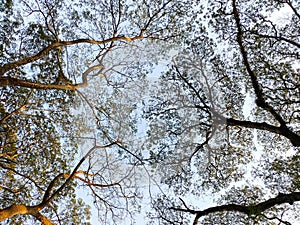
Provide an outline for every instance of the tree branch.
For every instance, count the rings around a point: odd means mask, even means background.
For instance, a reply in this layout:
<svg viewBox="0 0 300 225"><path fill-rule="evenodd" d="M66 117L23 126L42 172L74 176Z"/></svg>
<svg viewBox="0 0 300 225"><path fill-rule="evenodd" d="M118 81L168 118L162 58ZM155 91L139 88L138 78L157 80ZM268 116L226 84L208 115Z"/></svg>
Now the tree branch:
<svg viewBox="0 0 300 225"><path fill-rule="evenodd" d="M8 218L10 218L16 215L20 215L28 214L33 216L37 219L44 225L54 225L49 219L40 213L38 207L36 206L28 206L20 204L14 204L6 208L0 210L0 221L2 221Z"/></svg>
<svg viewBox="0 0 300 225"><path fill-rule="evenodd" d="M114 37L101 41L94 40L88 39L80 39L68 41L63 41L55 42L46 47L35 55L23 58L14 62L8 63L0 67L0 77L2 77L8 71L20 66L36 61L40 59L49 53L51 50L65 46L68 46L78 44L82 44L86 43L89 44L100 45L112 42L118 41L122 41L131 42L140 39L144 38L143 37L142 35L138 35L131 38L130 37L120 36Z"/></svg>
<svg viewBox="0 0 300 225"><path fill-rule="evenodd" d="M87 176L95 176L92 174L87 174L87 172L83 171L77 171L73 176L72 178L74 178L78 179L86 184L90 186L94 186L104 188L116 186L122 187L121 186L118 182L106 184L99 184L91 182L89 179L85 179L77 175L82 174L83 174ZM60 173L52 180L48 186L47 190L45 191L44 196L42 202L45 202L50 196L52 190L55 184L60 178L64 178L67 179L71 177L71 175L66 173Z"/></svg>
<svg viewBox="0 0 300 225"><path fill-rule="evenodd" d="M271 113L274 117L280 124L282 127L286 127L286 123L281 116L280 114L275 111L273 107L272 107L266 102L264 98L264 94L256 76L254 72L251 68L248 58L248 55L243 43L243 34L242 27L239 15L239 13L236 6L236 0L232 0L233 13L237 28L237 40L243 60L243 64L245 65L247 72L250 77L254 90L256 97L256 102L257 106L262 108L266 110Z"/></svg>
<svg viewBox="0 0 300 225"><path fill-rule="evenodd" d="M45 225L52 225L53 223L39 212L41 210L51 202L71 181L76 175L77 171L82 164L96 149L101 148L106 148L116 144L118 144L118 142L116 141L104 146L99 146L95 144L86 154L79 162L73 170L71 174L67 176L67 179L51 196L50 193L56 181L61 177L65 175L66 174L60 174L53 179L49 185L48 188L45 193L42 201L40 204L33 206L28 206L21 204L14 204L6 208L2 209L0 209L0 221L10 218L16 215L23 214L28 214L32 215Z"/></svg>
<svg viewBox="0 0 300 225"><path fill-rule="evenodd" d="M300 15L296 8L296 6L295 8L290 0L288 0L284 3L287 3L291 9L292 9L296 16L300 19Z"/></svg>
<svg viewBox="0 0 300 225"><path fill-rule="evenodd" d="M29 101L33 93L33 89L29 94L27 98L25 100L23 104L16 109L9 113L3 118L0 121L1 125L2 124L8 119L14 115L25 109L28 104ZM0 79L1 81L1 77Z"/></svg>
<svg viewBox="0 0 300 225"><path fill-rule="evenodd" d="M247 128L251 128L268 131L274 133L279 134L289 139L292 144L296 147L300 146L300 136L290 130L286 127L279 126L281 127L274 126L264 122L260 123L261 122L244 121L238 120L231 118L226 118L226 124L229 126L238 126Z"/></svg>
<svg viewBox="0 0 300 225"><path fill-rule="evenodd" d="M61 90L75 90L81 87L86 87L88 84L87 77L89 73L95 70L104 67L101 65L96 65L89 68L83 73L82 78L82 83L74 84L67 84L63 85L59 84L47 84L37 83L29 81L16 78L8 77L0 77L0 86L16 86L29 88L33 89L46 90L52 89Z"/></svg>
<svg viewBox="0 0 300 225"><path fill-rule="evenodd" d="M228 211L233 211L242 213L248 215L248 216L253 215L259 215L263 212L277 205L283 204L287 203L291 205L295 202L300 201L300 192L293 192L289 194L284 194L280 193L275 197L254 205L249 205L247 206L235 204L230 204L212 207L208 208L204 210L193 210L185 207L185 209L172 207L169 209L177 211L184 212L196 215L193 225L196 225L201 217L206 216L212 213Z"/></svg>
<svg viewBox="0 0 300 225"><path fill-rule="evenodd" d="M297 42L289 39L282 36L269 35L265 34L261 34L257 32L253 31L249 32L259 37L263 38L276 39L278 41L283 41L295 46L295 47L300 48L300 43Z"/></svg>
<svg viewBox="0 0 300 225"><path fill-rule="evenodd" d="M43 208L53 200L65 187L69 184L76 174L77 171L82 164L96 149L101 148L105 148L110 147L119 143L116 141L104 146L98 146L96 145L89 150L84 157L81 158L81 159L73 170L69 177L66 180L51 196L48 197L46 196L45 195L43 201L38 205L37 206L41 209ZM47 196L49 194L48 192Z"/></svg>
<svg viewBox="0 0 300 225"><path fill-rule="evenodd" d="M33 216L37 219L44 225L54 225L54 223L53 223L45 216L38 211L35 212L30 214Z"/></svg>

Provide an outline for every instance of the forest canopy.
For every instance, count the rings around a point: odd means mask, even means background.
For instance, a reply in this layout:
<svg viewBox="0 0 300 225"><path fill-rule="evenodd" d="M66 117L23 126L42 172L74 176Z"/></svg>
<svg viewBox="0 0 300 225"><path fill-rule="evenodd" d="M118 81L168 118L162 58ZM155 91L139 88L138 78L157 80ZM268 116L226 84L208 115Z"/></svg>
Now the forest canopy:
<svg viewBox="0 0 300 225"><path fill-rule="evenodd" d="M102 0L75 1L45 0L0 0L0 218L1 224L114 224L224 224L296 224L300 222L300 37L300 3L295 0L222 0L216 1L192 0Z"/></svg>

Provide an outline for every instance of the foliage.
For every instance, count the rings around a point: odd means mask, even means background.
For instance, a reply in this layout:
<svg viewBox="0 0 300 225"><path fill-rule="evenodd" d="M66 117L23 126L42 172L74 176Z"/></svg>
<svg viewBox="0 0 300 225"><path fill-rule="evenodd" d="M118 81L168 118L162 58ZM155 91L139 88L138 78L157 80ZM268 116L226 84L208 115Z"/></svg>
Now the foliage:
<svg viewBox="0 0 300 225"><path fill-rule="evenodd" d="M190 33L177 57L173 59L168 70L162 76L161 81L145 105L145 117L149 122L149 143L147 147L151 146L150 160L161 177L161 181L174 192L170 196L180 197L186 201L170 204L169 198L154 203L161 224L185 224L190 215L195 215L193 224L273 224L277 222L287 224L292 215L286 216L286 211L293 210L296 215L299 207L296 202L294 208L279 202L280 194L268 209L259 208L278 193L291 193L295 199L299 199L299 123L299 67L298 63L299 39L298 29L299 23L299 4L295 1L201 1L197 18L190 21L194 29ZM204 207L194 202L195 197L200 202L203 195L228 191L217 202L220 207L209 207L203 211L196 209ZM275 17L278 11L289 10L285 19L279 22ZM247 95L253 101L252 106L250 101L246 99ZM179 218L172 211L180 213Z"/></svg>
<svg viewBox="0 0 300 225"><path fill-rule="evenodd" d="M146 53L145 45L154 46L153 40L166 39L178 36L180 20L175 20L175 15L184 10L184 3L176 4L171 1L144 2L142 8L138 7L138 1L78 1L74 2L50 0L35 1L16 1L2 0L0 6L0 36L1 136L1 207L0 218L8 224L15 223L21 224L36 223L81 224L89 219L89 208L77 198L75 190L80 183L87 186L95 199L95 204L103 215L104 221L121 219L127 215L129 202L136 206L136 188L132 186L134 165L129 166L122 155L126 150L124 146L112 148L111 153L106 150L96 154L95 150L103 148L97 143L120 143L117 141L129 141L120 130L136 131L132 120L135 108L119 101L122 94L125 102L132 92L125 93L126 89L135 89L133 79L142 79L165 49ZM83 149L87 145L85 137L94 144L82 159L78 150L78 143ZM92 116L88 113L88 117L84 119L87 108L92 111ZM73 163L81 159L72 172ZM77 90L88 85L87 89ZM138 40L137 44L129 44Z"/></svg>
<svg viewBox="0 0 300 225"><path fill-rule="evenodd" d="M211 1L145 0L73 1L43 0L19 1L1 0L0 8L0 191L2 200L0 204L0 220L7 224L80 224L89 223L91 212L98 210L99 221L104 224L134 223L135 213L144 208L141 201L144 191L140 186L147 185L151 192L152 182L158 184L159 193L151 193L151 206L149 214L150 223L167 224L288 224L296 221L300 198L299 163L300 130L299 111L299 32L300 6L297 1L285 0L259 1L229 0ZM206 195L216 202L208 208L201 204L201 197ZM78 197L78 189L90 196L92 200L88 203ZM277 13L289 10L285 19L276 17ZM160 77L156 73L158 68L163 71ZM162 67L163 61L168 61L168 67Z"/></svg>

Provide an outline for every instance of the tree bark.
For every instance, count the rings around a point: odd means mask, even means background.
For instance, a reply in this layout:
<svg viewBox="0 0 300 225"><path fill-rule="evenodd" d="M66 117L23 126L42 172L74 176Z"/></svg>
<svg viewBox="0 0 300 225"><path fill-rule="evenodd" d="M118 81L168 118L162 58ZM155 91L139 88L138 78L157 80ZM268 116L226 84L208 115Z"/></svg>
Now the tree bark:
<svg viewBox="0 0 300 225"><path fill-rule="evenodd" d="M39 206L28 206L20 204L15 204L0 210L0 221L10 218L16 215L22 215L26 214L34 216L37 219L44 225L54 225L50 220L39 212L41 210Z"/></svg>

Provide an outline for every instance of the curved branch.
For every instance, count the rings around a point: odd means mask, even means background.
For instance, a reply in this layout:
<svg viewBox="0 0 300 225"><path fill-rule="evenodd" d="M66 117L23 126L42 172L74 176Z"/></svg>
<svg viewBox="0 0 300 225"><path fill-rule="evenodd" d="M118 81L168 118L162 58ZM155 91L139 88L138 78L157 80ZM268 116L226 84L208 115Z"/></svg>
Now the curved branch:
<svg viewBox="0 0 300 225"><path fill-rule="evenodd" d="M254 90L256 97L256 102L257 106L262 108L271 113L274 117L280 124L282 127L286 127L286 123L283 119L280 114L275 111L274 108L267 103L264 98L264 94L256 76L256 75L253 70L252 70L248 59L248 55L243 42L243 33L241 21L239 15L236 4L236 0L232 0L232 5L234 18L236 23L237 31L237 40L243 60L243 63L246 68L247 72L250 77Z"/></svg>
<svg viewBox="0 0 300 225"><path fill-rule="evenodd" d="M75 167L70 175L66 176L67 178L65 182L51 195L50 194L51 191L55 183L60 177L65 176L65 174L60 174L53 179L50 183L45 193L42 201L40 204L33 206L28 206L21 204L14 204L6 208L2 209L0 209L0 221L10 218L16 215L20 215L29 214L37 218L42 224L47 225L52 225L53 223L47 218L40 213L40 209L41 210L45 207L67 186L76 175L77 171L82 164L96 149L101 148L105 148L110 147L114 145L119 143L116 141L104 146L102 146L94 145L79 162Z"/></svg>
<svg viewBox="0 0 300 225"><path fill-rule="evenodd" d="M6 72L15 68L35 61L40 59L46 55L52 50L58 48L60 48L64 46L68 46L78 44L85 44L83 43L89 44L100 45L112 42L118 41L122 41L131 42L140 39L144 38L143 37L142 35L138 35L131 38L130 37L120 36L114 37L101 41L94 40L88 39L79 39L68 41L63 41L55 42L46 47L36 54L32 56L26 57L17 61L5 64L4 65L0 67L0 76L3 76Z"/></svg>
<svg viewBox="0 0 300 225"><path fill-rule="evenodd" d="M36 206L28 206L20 204L14 204L6 208L0 210L0 221L2 221L8 218L10 218L16 215L24 214L28 214L33 216L37 219L44 225L54 225L49 219L40 213L38 207Z"/></svg>
<svg viewBox="0 0 300 225"><path fill-rule="evenodd" d="M284 3L288 4L288 6L292 9L296 16L300 19L300 14L299 13L295 7L290 0L288 0Z"/></svg>
<svg viewBox="0 0 300 225"><path fill-rule="evenodd" d="M297 42L289 39L287 38L286 37L273 35L261 34L257 32L252 31L249 33L252 33L257 36L261 38L267 38L271 39L269 38L276 39L278 41L283 41L290 44L296 46L294 47L300 48L300 43Z"/></svg>
<svg viewBox="0 0 300 225"><path fill-rule="evenodd" d="M206 216L212 213L228 211L239 212L248 215L248 216L253 215L259 215L263 212L277 205L283 204L287 203L291 205L295 202L300 201L300 192L293 192L289 194L284 194L280 193L275 197L254 205L247 205L249 206L234 204L230 204L212 207L208 208L204 210L193 210L185 207L184 209L180 208L171 207L170 209L172 210L184 212L196 215L195 219L193 224L196 225L201 217Z"/></svg>
<svg viewBox="0 0 300 225"><path fill-rule="evenodd" d="M50 196L52 190L55 184L60 178L64 176L64 175L65 174L61 173L59 174L53 179L52 180L48 186L47 190L45 191L44 196L42 202L45 202Z"/></svg>
<svg viewBox="0 0 300 225"><path fill-rule="evenodd" d="M69 184L76 174L77 171L82 164L96 149L101 148L107 148L118 144L118 141L116 141L104 146L98 146L96 145L89 150L86 154L86 155L82 157L80 161L78 162L76 166L63 184L50 196L49 197L45 196L44 197L43 201L38 205L36 206L40 209L44 208L44 207L52 201L65 187ZM56 178L55 178L56 180L58 179ZM47 196L49 194L48 192ZM60 175L59 176L60 178Z"/></svg>
<svg viewBox="0 0 300 225"><path fill-rule="evenodd" d="M29 211L27 206L18 204L14 204L6 208L0 210L0 221L3 221L5 219L10 218L16 215L21 214L27 214L28 212Z"/></svg>
<svg viewBox="0 0 300 225"><path fill-rule="evenodd" d="M279 134L289 139L292 144L296 147L300 146L300 136L293 132L289 129L286 127L279 126L281 127L274 126L264 122L260 123L261 122L244 121L238 120L231 118L227 118L226 120L226 124L229 126L238 126L247 128L251 128L268 131L274 133Z"/></svg>
<svg viewBox="0 0 300 225"><path fill-rule="evenodd" d="M103 66L101 65L96 65L94 66L89 68L83 73L82 78L82 83L74 84L67 84L63 85L59 84L47 84L37 83L29 81L16 78L8 77L0 77L0 86L16 86L29 88L33 89L46 90L52 89L61 90L77 90L77 89L82 87L86 87L88 84L87 78L88 74L97 69L103 68Z"/></svg>
<svg viewBox="0 0 300 225"><path fill-rule="evenodd" d="M76 84L63 84L65 85L57 84L47 84L37 83L26 80L10 77L4 77L5 73L20 66L25 65L40 59L46 55L52 50L64 46L87 43L88 44L94 44L98 45L102 44L111 43L117 41L122 41L131 42L140 39L144 38L141 34L133 37L118 36L101 41L99 41L88 39L80 39L69 41L59 41L51 44L39 52L35 55L23 58L14 62L8 63L0 67L0 86L16 86L29 88L34 89L47 90L51 89L64 90L75 90L81 87L87 86L87 75L94 70L104 67L101 65L96 65L87 69L82 76L82 83Z"/></svg>

